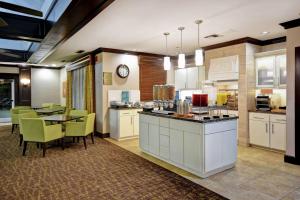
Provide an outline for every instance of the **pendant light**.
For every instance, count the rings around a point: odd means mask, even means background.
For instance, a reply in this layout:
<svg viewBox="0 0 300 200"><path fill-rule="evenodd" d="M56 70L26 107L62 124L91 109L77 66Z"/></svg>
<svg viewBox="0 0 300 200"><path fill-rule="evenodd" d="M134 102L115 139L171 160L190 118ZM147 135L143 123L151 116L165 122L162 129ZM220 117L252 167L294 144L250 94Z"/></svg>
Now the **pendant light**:
<svg viewBox="0 0 300 200"><path fill-rule="evenodd" d="M178 29L181 33L181 39L180 52L178 56L178 68L185 68L185 63L186 65L185 60L185 55L182 51L182 31L186 28L182 27L179 27Z"/></svg>
<svg viewBox="0 0 300 200"><path fill-rule="evenodd" d="M164 56L164 70L170 70L171 66L170 56ZM166 55L168 55L168 44L167 39L168 35L169 35L171 34L167 32L163 34L165 35L166 48Z"/></svg>
<svg viewBox="0 0 300 200"><path fill-rule="evenodd" d="M203 51L203 50L200 46L200 31L199 33L200 28L199 28L201 23L204 21L200 20L196 20L195 22L198 26L198 46L196 50L195 51L195 62L196 66L202 66L204 62Z"/></svg>

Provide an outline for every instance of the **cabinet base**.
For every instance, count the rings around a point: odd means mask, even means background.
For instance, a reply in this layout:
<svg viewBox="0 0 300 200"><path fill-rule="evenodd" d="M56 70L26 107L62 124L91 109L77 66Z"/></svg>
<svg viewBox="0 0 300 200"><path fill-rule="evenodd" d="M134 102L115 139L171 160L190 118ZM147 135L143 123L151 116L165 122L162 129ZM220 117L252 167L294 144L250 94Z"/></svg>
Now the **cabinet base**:
<svg viewBox="0 0 300 200"><path fill-rule="evenodd" d="M147 154L156 158L167 163L179 168L195 175L201 178L206 178L215 174L222 172L226 170L228 170L234 167L235 167L235 163L230 164L216 169L208 172L202 173L198 171L196 171L181 165L171 161L163 158L154 154L150 153L151 152L146 151L140 147L143 153Z"/></svg>

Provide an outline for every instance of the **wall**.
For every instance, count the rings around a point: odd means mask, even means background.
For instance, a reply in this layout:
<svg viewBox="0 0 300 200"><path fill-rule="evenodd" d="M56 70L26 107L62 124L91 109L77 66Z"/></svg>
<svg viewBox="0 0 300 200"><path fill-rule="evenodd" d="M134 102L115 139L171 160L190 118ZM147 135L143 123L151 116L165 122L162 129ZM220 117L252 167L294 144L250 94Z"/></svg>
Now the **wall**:
<svg viewBox="0 0 300 200"><path fill-rule="evenodd" d="M103 133L109 133L109 113L108 90L112 90L116 89L121 90L139 90L139 73L138 56L122 54L110 53L103 52L97 55L95 70L96 95L97 131ZM115 72L119 64L125 64L129 67L130 73L128 78L124 79L119 78ZM102 76L103 72L112 72L112 85L103 85Z"/></svg>
<svg viewBox="0 0 300 200"><path fill-rule="evenodd" d="M285 42L281 42L283 43L279 43L263 46L262 45L261 50L262 52L271 51L282 49L286 49L286 47L287 43Z"/></svg>
<svg viewBox="0 0 300 200"><path fill-rule="evenodd" d="M4 67L0 66L0 73L9 73L18 74L19 72L19 68L15 67Z"/></svg>
<svg viewBox="0 0 300 200"><path fill-rule="evenodd" d="M66 69L65 67L61 69L60 72L60 104L65 106L66 104L66 97L63 97L63 82L66 82L67 78L67 74Z"/></svg>
<svg viewBox="0 0 300 200"><path fill-rule="evenodd" d="M238 55L239 59L239 75L238 86L239 84L238 92L239 94L238 99L239 121L238 131L239 139L239 144L244 145L249 145L248 120L248 110L254 107L255 93L255 72L254 57L254 53L260 51L260 47L246 43L242 43L244 44L239 44L211 50L205 51L205 74L207 79L211 59L229 56Z"/></svg>
<svg viewBox="0 0 300 200"><path fill-rule="evenodd" d="M39 107L43 103L49 102L53 103L60 104L60 70L44 69L42 69L32 68L31 73L31 98L32 100L31 105L34 107Z"/></svg>
<svg viewBox="0 0 300 200"><path fill-rule="evenodd" d="M297 28L288 29L287 32L287 81L287 134L287 146L286 155L293 156L295 156L295 102L295 51L295 47L299 47L300 45L300 27L295 27Z"/></svg>

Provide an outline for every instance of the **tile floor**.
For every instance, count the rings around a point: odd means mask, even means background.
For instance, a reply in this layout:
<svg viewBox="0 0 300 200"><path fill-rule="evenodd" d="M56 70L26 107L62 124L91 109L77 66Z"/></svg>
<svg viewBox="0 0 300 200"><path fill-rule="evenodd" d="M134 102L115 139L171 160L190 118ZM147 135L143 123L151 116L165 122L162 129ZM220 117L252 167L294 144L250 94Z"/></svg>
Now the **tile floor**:
<svg viewBox="0 0 300 200"><path fill-rule="evenodd" d="M119 146L145 158L182 176L218 193L232 200L293 200L300 199L300 166L288 164L283 162L283 154L277 153L255 148L247 147L239 147L238 152L238 159L235 168L228 170L205 179L200 178L196 176L144 153L138 148L138 139L133 139L120 141L116 141L108 138L107 140Z"/></svg>

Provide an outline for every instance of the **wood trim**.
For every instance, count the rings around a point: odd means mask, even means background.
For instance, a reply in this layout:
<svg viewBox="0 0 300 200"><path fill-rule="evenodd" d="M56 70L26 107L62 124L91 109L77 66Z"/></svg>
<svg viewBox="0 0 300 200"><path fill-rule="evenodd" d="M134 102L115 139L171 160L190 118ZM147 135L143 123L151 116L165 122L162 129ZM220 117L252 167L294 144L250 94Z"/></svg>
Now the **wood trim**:
<svg viewBox="0 0 300 200"><path fill-rule="evenodd" d="M300 26L300 18L299 18L297 19L296 19L289 21L281 23L279 24L286 29L288 29L298 27Z"/></svg>
<svg viewBox="0 0 300 200"><path fill-rule="evenodd" d="M300 132L300 124L298 123L300 119L300 103L299 105L300 99L300 47L296 47L295 50L295 102L298 102L296 103L295 104L295 126L295 159L299 161L300 159L300 135L298 134L296 134Z"/></svg>
<svg viewBox="0 0 300 200"><path fill-rule="evenodd" d="M285 36L283 37L275 38L267 40L259 40L254 38L248 37L241 38L234 40L221 43L204 47L203 48L205 51L215 49L224 47L231 46L244 43L248 43L261 46L265 46L267 45L279 43L286 42L286 38Z"/></svg>
<svg viewBox="0 0 300 200"><path fill-rule="evenodd" d="M64 68L65 68L65 66L57 67L53 67L39 66L39 65L37 66L27 65L28 67L40 69L49 69L56 70L60 70ZM3 67L19 68L24 68L23 66L19 65L14 65L4 64L0 64L0 68Z"/></svg>
<svg viewBox="0 0 300 200"><path fill-rule="evenodd" d="M134 51L125 50L109 48L101 48L103 47L99 48L93 51L92 53L96 55L97 54L103 52L113 53L122 54L127 54L141 56L139 55L146 56L159 57L163 57L166 55L158 54L150 53Z"/></svg>
<svg viewBox="0 0 300 200"><path fill-rule="evenodd" d="M298 158L287 155L284 155L284 162L297 165L300 165L300 159L298 159Z"/></svg>
<svg viewBox="0 0 300 200"><path fill-rule="evenodd" d="M110 137L110 133L101 133L97 131L95 131L95 135L101 138L109 138Z"/></svg>

